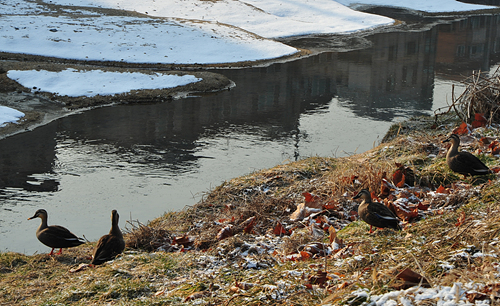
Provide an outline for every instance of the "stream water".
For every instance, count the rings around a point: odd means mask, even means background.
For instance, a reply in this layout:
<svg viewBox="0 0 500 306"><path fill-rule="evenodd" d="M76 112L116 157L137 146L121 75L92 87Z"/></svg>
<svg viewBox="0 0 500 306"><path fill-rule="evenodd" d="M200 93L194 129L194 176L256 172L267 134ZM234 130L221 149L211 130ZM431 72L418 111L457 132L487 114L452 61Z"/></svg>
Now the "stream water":
<svg viewBox="0 0 500 306"><path fill-rule="evenodd" d="M236 87L228 91L187 98L159 104L123 105L99 108L60 119L39 128L0 141L0 251L14 251L29 254L49 251L34 236L40 220L26 220L40 207L49 212L49 224L62 224L78 235L94 241L110 230L110 210L117 209L121 216L120 225L123 229L127 220L137 220L146 223L168 211L179 210L200 200L203 194L226 180L258 170L310 156L340 156L365 151L377 145L392 124L414 115L429 114L451 100L451 87L475 70L492 71L498 63L500 27L498 16L476 16L416 30L381 33L363 37L365 48L343 52L331 52L325 44L326 36L296 39L293 43L319 44L324 52L317 55L286 63L278 63L265 67L231 70L216 70L236 82Z"/></svg>

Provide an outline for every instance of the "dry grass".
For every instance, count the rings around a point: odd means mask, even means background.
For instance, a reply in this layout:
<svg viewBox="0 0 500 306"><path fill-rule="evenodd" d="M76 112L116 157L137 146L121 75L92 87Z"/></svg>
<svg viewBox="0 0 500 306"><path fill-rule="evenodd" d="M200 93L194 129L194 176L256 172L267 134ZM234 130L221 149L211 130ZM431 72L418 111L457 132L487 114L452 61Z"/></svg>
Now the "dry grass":
<svg viewBox="0 0 500 306"><path fill-rule="evenodd" d="M466 86L464 92L456 99L452 91L452 105L448 108L441 109L435 111L437 117L448 113L453 110L455 114L462 122L471 123L475 118L475 113L483 114L489 125L500 122L500 68L499 68L490 76L485 74L480 71L477 71L461 82Z"/></svg>

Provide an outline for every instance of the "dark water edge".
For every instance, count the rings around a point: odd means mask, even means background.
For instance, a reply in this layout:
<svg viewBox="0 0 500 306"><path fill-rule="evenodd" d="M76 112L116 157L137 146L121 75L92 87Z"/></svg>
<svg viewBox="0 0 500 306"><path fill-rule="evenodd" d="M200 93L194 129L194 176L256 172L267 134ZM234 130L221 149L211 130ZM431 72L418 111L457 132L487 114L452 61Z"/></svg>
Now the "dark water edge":
<svg viewBox="0 0 500 306"><path fill-rule="evenodd" d="M454 20L436 20L408 29L357 37L350 47L362 42L362 47L342 52L327 43L336 41L334 36L297 38L295 44L307 43L323 50L320 54L296 61L255 68L216 70L236 82L236 87L228 91L192 97L159 104L123 105L100 108L60 119L29 132L0 140L0 249L28 253L48 251L36 240L35 231L39 221L26 221L39 207L49 211L49 224L65 225L77 234L94 241L109 231L109 214L112 209L118 209L122 218L120 225L124 228L126 219L139 220L145 223L168 211L179 210L200 200L203 194L226 180L279 164L311 156L342 156L365 151L378 144L391 124L416 115L430 114L450 100L452 83L460 88L460 81L474 70L490 71L495 69L499 60L499 16L476 16Z"/></svg>

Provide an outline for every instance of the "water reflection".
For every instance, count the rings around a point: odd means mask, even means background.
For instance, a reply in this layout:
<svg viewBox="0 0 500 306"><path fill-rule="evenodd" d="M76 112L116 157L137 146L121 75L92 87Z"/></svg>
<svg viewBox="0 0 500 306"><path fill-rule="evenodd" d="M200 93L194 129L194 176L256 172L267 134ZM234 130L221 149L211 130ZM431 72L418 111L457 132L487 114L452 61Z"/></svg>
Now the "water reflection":
<svg viewBox="0 0 500 306"><path fill-rule="evenodd" d="M200 199L199 193L209 190L223 181L255 170L272 166L284 161L311 155L343 155L343 151L349 152L368 150L394 120L422 113L429 113L445 101L436 101L436 92L449 91L451 86L436 82L436 72L448 79L459 79L472 69L488 70L498 55L498 16L481 16L439 25L425 31L399 32L376 34L363 38L369 43L367 48L348 52L327 52L293 62L276 64L266 67L232 70L216 70L236 82L237 86L229 91L158 104L124 105L97 109L61 119L30 132L0 140L0 221L0 248L31 253L45 248L36 241L34 234L37 224L26 224L25 220L39 207L58 214L54 217L62 224L71 224L74 233L83 233L89 240L95 240L109 229L109 210L118 209L122 215L145 222L169 210L179 209Z"/></svg>

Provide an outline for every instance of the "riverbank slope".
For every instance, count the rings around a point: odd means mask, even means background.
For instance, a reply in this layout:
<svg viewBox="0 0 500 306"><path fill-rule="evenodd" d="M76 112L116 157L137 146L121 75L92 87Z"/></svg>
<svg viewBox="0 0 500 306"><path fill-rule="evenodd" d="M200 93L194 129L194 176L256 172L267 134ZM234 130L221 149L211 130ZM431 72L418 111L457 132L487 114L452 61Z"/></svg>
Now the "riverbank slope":
<svg viewBox="0 0 500 306"><path fill-rule="evenodd" d="M495 174L483 177L464 179L447 168L444 155L446 148L441 142L460 122L452 117L435 122L433 118L416 118L394 127L381 145L365 153L343 158L313 157L263 170L226 182L211 191L196 205L179 212L168 213L146 225L128 220L127 248L124 254L115 260L94 268L88 267L94 242L66 250L60 257L41 254L30 256L13 253L0 253L0 303L20 305L45 304L103 305L111 303L121 305L159 305L200 304L225 305L336 304L386 300L435 303L453 300L457 302L496 301L500 297L497 280L500 267L498 260L498 241L500 233L499 205L497 200L500 184ZM357 220L356 209L358 204L351 199L360 188L369 188L380 201L393 208L403 221L403 231L377 230L369 235L367 223ZM463 138L467 150L482 150L481 158L491 167L498 165L497 157L489 153L484 140L498 137L498 128L480 128Z"/></svg>

